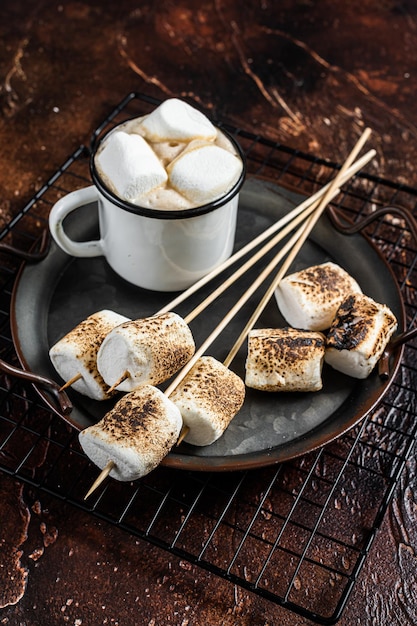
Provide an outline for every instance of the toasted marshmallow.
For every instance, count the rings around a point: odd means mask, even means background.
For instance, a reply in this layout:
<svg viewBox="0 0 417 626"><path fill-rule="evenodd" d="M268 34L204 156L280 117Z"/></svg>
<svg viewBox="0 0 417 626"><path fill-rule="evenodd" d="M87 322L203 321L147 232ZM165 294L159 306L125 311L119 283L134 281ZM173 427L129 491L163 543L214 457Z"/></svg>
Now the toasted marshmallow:
<svg viewBox="0 0 417 626"><path fill-rule="evenodd" d="M184 438L187 443L198 446L210 445L222 435L243 404L245 395L245 389L243 381L236 374L212 357L206 356L200 358L178 386L171 394L170 398L180 410L184 424L190 429Z"/></svg>
<svg viewBox="0 0 417 626"><path fill-rule="evenodd" d="M334 321L328 333L326 344L325 362L335 369L355 378L364 379L370 374L383 353L391 337L397 328L398 324L396 318L390 309L384 304L380 304L364 294L353 294L345 299L340 306Z"/></svg>
<svg viewBox="0 0 417 626"><path fill-rule="evenodd" d="M204 204L226 193L238 179L242 169L242 162L236 155L216 145L198 141L191 141L188 147L175 159L167 167L169 180L173 188L195 204Z"/></svg>
<svg viewBox="0 0 417 626"><path fill-rule="evenodd" d="M209 141L214 141L217 134L217 130L204 114L188 104L176 98L172 98L165 101L160 105L151 113L142 119L140 125L141 129L147 139L153 142L160 142L169 140L186 141L197 138Z"/></svg>
<svg viewBox="0 0 417 626"><path fill-rule="evenodd" d="M287 323L294 328L319 331L329 328L336 314L337 309L344 298L351 293L361 293L361 289L355 279L343 269L334 263L327 262L320 265L315 265L284 277L275 291L275 295L278 306Z"/></svg>
<svg viewBox="0 0 417 626"><path fill-rule="evenodd" d="M97 356L97 367L104 380L111 387L127 373L126 379L115 388L120 391L131 391L139 385L147 383L156 385L168 379L182 367L192 356L195 350L195 343L190 329L184 320L174 312L168 312L150 317L126 322L116 327L106 337L102 343Z"/></svg>
<svg viewBox="0 0 417 626"><path fill-rule="evenodd" d="M144 385L137 390L126 395L117 402L113 408L97 423L80 432L79 437L80 445L87 456L102 470L111 459L115 464L109 475L120 481L136 480L156 468L178 440L182 425L181 414L175 405L158 389L149 385Z"/></svg>
<svg viewBox="0 0 417 626"><path fill-rule="evenodd" d="M107 392L108 387L97 369L97 353L104 339L111 330L118 325L129 320L128 318L109 310L103 310L89 316L51 347L49 355L53 365L65 382L80 374L81 378L70 386L80 393L96 400L104 400L110 397Z"/></svg>
<svg viewBox="0 0 417 626"><path fill-rule="evenodd" d="M314 331L304 331L290 328L269 329L253 329L248 336L248 353L246 361L246 371L245 382L247 386L259 390L272 392L281 391L295 391L302 392L317 391L322 388L322 372L325 350L325 338L322 333Z"/></svg>
<svg viewBox="0 0 417 626"><path fill-rule="evenodd" d="M115 131L108 138L102 150L98 152L96 158L106 183L110 184L121 198L132 201L163 184L167 181L167 173L150 146L140 135L127 133L123 131Z"/></svg>

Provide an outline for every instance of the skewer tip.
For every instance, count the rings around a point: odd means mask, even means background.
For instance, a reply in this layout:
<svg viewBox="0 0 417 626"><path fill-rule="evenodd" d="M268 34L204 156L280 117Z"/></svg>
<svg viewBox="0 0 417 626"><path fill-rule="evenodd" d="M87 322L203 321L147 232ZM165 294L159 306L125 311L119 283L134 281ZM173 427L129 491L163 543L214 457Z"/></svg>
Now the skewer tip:
<svg viewBox="0 0 417 626"><path fill-rule="evenodd" d="M119 379L112 385L111 385L107 391L108 394L110 394L114 392L119 385L130 377L130 373L127 371L125 371Z"/></svg>
<svg viewBox="0 0 417 626"><path fill-rule="evenodd" d="M179 446L182 442L190 430L191 429L187 426L183 424L182 428L177 441L176 446Z"/></svg>
<svg viewBox="0 0 417 626"><path fill-rule="evenodd" d="M75 375L65 383L59 389L60 392L63 391L71 386L83 377L81 373L78 373Z"/></svg>
<svg viewBox="0 0 417 626"><path fill-rule="evenodd" d="M107 477L115 466L115 462L113 460L109 460L105 467L101 471L99 475L90 488L84 497L84 500L87 500L92 494L102 483Z"/></svg>

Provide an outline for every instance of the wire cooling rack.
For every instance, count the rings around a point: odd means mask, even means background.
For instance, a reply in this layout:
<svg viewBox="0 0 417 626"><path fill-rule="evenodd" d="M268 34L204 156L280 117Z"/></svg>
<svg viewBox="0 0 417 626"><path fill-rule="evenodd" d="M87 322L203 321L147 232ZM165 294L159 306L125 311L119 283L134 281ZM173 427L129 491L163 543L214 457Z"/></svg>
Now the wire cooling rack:
<svg viewBox="0 0 417 626"><path fill-rule="evenodd" d="M251 471L215 472L190 472L161 467L132 485L109 480L86 504L82 498L98 472L80 451L76 432L45 406L29 384L7 374L0 374L0 470L43 492L49 493L224 579L320 624L334 624L340 617L391 499L402 469L416 438L416 342L407 342L400 370L380 405L348 433L327 446L285 463ZM21 258L10 252L9 245L25 252L33 249L46 227L50 208L59 197L89 182L88 166L89 146L80 146L0 233L0 359L18 366L10 330L10 301ZM338 166L225 124L225 128L237 138L246 153L248 173L270 179L285 188L309 194L331 178ZM367 227L367 234L387 259L396 276L403 297L408 326L415 324L417 297L416 243L408 226L399 216L388 216ZM355 222L382 206L395 205L416 212L417 190L367 175L358 175L345 187L336 204ZM93 138L122 120L149 112L158 102L142 94L131 93L116 107L94 134Z"/></svg>

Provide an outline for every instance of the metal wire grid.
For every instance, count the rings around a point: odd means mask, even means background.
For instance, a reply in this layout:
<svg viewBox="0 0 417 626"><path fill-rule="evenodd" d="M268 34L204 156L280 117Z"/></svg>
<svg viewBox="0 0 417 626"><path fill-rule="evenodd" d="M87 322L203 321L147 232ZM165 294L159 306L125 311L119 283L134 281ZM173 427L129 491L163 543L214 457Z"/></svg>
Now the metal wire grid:
<svg viewBox="0 0 417 626"><path fill-rule="evenodd" d="M9 376L0 374L0 468L32 487L26 497L36 498L36 491L48 493L254 593L321 624L333 624L339 619L384 515L405 462L416 440L416 344L412 340L406 347L400 371L380 406L356 427L326 447L284 464L243 472L213 473L188 472L161 467L134 484L122 484L111 480L86 504L82 498L97 472L80 450L76 433L56 415L45 408L31 386ZM310 193L329 179L337 166L227 125L246 151L249 173L263 176L287 187ZM49 210L59 196L88 183L88 149L81 146L0 233L1 241L29 251L45 227ZM398 278L410 326L416 322L416 245L407 226L401 220L386 218L366 229L378 247L383 251ZM357 176L337 199L337 205L355 221L383 204L394 204L415 210L417 191L369 176ZM17 361L11 337L9 311L11 295L20 260L1 254L0 357L11 364ZM123 119L145 113L157 102L141 94L129 94L102 124L96 134Z"/></svg>

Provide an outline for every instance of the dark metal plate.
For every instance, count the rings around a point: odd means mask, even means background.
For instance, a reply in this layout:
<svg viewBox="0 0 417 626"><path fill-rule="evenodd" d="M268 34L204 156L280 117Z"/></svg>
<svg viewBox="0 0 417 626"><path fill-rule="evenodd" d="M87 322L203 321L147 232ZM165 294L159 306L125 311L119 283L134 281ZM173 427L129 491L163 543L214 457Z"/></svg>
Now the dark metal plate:
<svg viewBox="0 0 417 626"><path fill-rule="evenodd" d="M372 410L381 400L391 384L400 363L403 350L400 346L392 359L389 378L383 381L375 370L368 379L360 381L346 377L325 365L323 373L324 390L314 393L264 393L248 389L244 405L223 436L211 446L200 448L182 444L167 456L163 465L192 470L232 470L257 467L287 460L325 444L348 430ZM38 264L23 266L15 285L11 312L13 339L23 368L56 380L57 375L48 358L49 347L84 318L97 310L108 308L132 318L138 318L154 314L176 295L139 289L120 279L108 266L103 258L87 259L73 259L53 245L48 256ZM304 245L290 271L332 259L355 277L366 294L389 306L399 320L399 332L404 330L405 323L402 299L394 276L382 256L366 237L359 234L347 236L335 230L325 215L316 226L310 238ZM236 247L240 247L269 226L303 198L272 183L257 179L248 179L241 192ZM198 347L259 273L260 269L256 266L190 324ZM207 352L220 360L224 359L262 295L261 289L231 322ZM63 418L80 430L101 418L111 405L90 400L70 390L69 394L74 405L73 413ZM97 206L89 205L69 218L67 229L75 239L88 239L97 232ZM272 299L256 326L273 327L286 325ZM174 310L186 316L223 277L223 275ZM244 376L245 345L231 364L231 369ZM46 391L39 388L38 392L49 407L57 412L56 406Z"/></svg>

